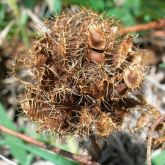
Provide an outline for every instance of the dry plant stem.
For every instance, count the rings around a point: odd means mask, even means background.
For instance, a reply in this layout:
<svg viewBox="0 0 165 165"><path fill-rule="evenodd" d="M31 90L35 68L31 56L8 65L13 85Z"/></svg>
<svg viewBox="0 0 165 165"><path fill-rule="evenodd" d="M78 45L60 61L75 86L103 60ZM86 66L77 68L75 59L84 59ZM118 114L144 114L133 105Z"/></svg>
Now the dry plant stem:
<svg viewBox="0 0 165 165"><path fill-rule="evenodd" d="M153 139L152 136L154 131L157 127L159 125L163 122L165 122L165 115L162 116L157 120L156 121L152 126L149 133L148 137L147 152L147 165L152 165L151 160L151 153L152 139Z"/></svg>
<svg viewBox="0 0 165 165"><path fill-rule="evenodd" d="M20 133L18 133L5 127L1 125L0 126L0 131L10 135L14 136L27 142L31 144L35 145L44 149L46 149L55 153L63 156L78 162L84 165L99 165L96 163L91 161L91 157L87 155L83 156L85 155L80 155L74 154L70 152L57 148L59 147L51 146L47 145L42 142L36 140L32 138L27 136Z"/></svg>
<svg viewBox="0 0 165 165"><path fill-rule="evenodd" d="M136 25L134 26L123 28L121 31L121 33L126 34L127 33L134 32L143 31L151 29L159 29L165 27L165 19L159 19L161 20L154 21L149 23Z"/></svg>

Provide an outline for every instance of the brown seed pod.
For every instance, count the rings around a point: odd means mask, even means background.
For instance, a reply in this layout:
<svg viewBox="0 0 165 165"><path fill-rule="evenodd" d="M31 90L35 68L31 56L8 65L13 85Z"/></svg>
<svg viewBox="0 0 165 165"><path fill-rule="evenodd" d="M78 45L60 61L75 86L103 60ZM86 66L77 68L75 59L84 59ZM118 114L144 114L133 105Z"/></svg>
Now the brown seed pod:
<svg viewBox="0 0 165 165"><path fill-rule="evenodd" d="M105 57L104 53L100 53L92 50L89 50L89 57L88 55L89 59L90 59L98 63L100 63L104 62L105 58Z"/></svg>
<svg viewBox="0 0 165 165"><path fill-rule="evenodd" d="M132 39L131 37L127 37L127 38L123 40L119 46L118 50L115 56L114 57L114 63L113 63L115 67L115 68L119 68L120 67L122 63L124 63L126 59L129 52L131 52L133 44L132 46Z"/></svg>
<svg viewBox="0 0 165 165"><path fill-rule="evenodd" d="M93 48L99 50L104 50L106 45L106 41L105 34L103 30L97 26L93 24L89 26L88 30L88 34L87 37L88 35L88 40L89 48Z"/></svg>
<svg viewBox="0 0 165 165"><path fill-rule="evenodd" d="M115 128L116 127L115 122L114 124L111 118L109 118L109 116L105 113L101 113L99 116L99 117L96 123L96 134L98 134L100 136L106 136L112 133L112 132Z"/></svg>
<svg viewBox="0 0 165 165"><path fill-rule="evenodd" d="M119 84L116 86L115 87L116 90L119 95L123 95L126 94L127 90L128 91L127 85L124 83L120 84Z"/></svg>
<svg viewBox="0 0 165 165"><path fill-rule="evenodd" d="M132 49L132 38L124 36L119 33L121 27L112 19L106 18L90 10L83 9L74 13L65 13L53 20L47 21L46 25L49 30L49 34L43 34L38 38L30 52L30 55L18 56L17 61L23 61L22 67L31 71L32 75L28 83L20 81L25 89L25 93L21 96L19 100L26 115L31 119L40 123L40 129L51 130L62 135L73 134L82 137L86 137L94 133L100 136L106 136L116 129L121 127L123 116L123 107L127 110L128 107L132 107L138 104L136 100L132 103L128 94L141 85L144 76L145 66L141 59L142 55L141 50ZM22 104L23 99L32 101ZM137 56L140 60L135 60Z"/></svg>
<svg viewBox="0 0 165 165"><path fill-rule="evenodd" d="M124 71L123 77L126 84L128 88L133 89L139 87L141 84L144 76L142 71L139 67L135 66L131 67L130 67Z"/></svg>

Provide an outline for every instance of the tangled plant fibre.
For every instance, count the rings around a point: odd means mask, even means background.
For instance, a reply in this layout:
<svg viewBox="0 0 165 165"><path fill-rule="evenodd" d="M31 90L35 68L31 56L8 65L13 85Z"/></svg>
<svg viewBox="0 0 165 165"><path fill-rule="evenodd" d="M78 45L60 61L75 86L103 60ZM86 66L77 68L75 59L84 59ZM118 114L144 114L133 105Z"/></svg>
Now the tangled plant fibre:
<svg viewBox="0 0 165 165"><path fill-rule="evenodd" d="M120 33L121 28L117 21L113 19L107 18L92 11L87 9L81 9L80 11L63 14L53 20L46 21L45 25L50 30L36 39L31 51L27 54L17 58L16 66L21 65L24 70L29 70L31 74L30 78L27 82L21 81L25 88L25 94L19 100L24 113L32 120L40 123L40 130L49 130L54 131L62 135L73 134L79 137L86 137L93 133L99 136L106 136L116 129L120 128L124 114L131 108L137 105L137 101L129 97L130 93L136 91L143 82L145 71L145 65L142 58L144 52L134 47L132 43L132 37Z"/></svg>

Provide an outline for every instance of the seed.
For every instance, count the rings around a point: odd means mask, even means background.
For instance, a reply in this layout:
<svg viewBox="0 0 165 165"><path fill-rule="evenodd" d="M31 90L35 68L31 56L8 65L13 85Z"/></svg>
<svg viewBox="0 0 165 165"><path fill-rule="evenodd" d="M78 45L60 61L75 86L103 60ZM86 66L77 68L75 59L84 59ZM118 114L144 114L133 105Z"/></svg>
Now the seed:
<svg viewBox="0 0 165 165"><path fill-rule="evenodd" d="M91 59L96 62L98 63L102 63L104 61L105 57L104 53L100 53L92 50L89 50L89 54Z"/></svg>
<svg viewBox="0 0 165 165"><path fill-rule="evenodd" d="M89 25L88 38L88 43L90 48L94 48L100 50L101 50L105 49L106 43L105 34L99 27L95 25L91 25L90 27Z"/></svg>

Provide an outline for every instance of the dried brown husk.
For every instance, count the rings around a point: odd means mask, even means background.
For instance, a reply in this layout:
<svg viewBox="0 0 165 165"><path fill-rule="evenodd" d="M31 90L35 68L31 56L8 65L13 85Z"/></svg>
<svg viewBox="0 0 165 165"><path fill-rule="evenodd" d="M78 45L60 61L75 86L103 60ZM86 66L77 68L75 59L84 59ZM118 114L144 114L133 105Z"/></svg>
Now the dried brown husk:
<svg viewBox="0 0 165 165"><path fill-rule="evenodd" d="M23 110L29 118L40 123L41 130L49 130L54 131L62 135L73 134L82 137L86 137L93 133L94 133L100 136L107 136L114 130L121 127L123 116L126 112L127 108L136 106L139 103L135 100L130 99L128 94L137 89L143 83L141 78L137 85L128 86L127 77L127 72L133 68L141 68L141 75L145 76L145 64L142 64L142 56L138 55L139 60L135 60L137 54L141 54L141 51L133 48L131 36L124 36L119 33L120 29L118 22L113 19L106 18L88 9L81 9L80 11L76 12L65 13L53 20L46 21L46 25L50 31L40 36L35 42L33 47L28 55L23 55L23 68L30 70L33 75L28 83L24 82L25 92L19 99ZM96 39L98 44L95 43Z"/></svg>

